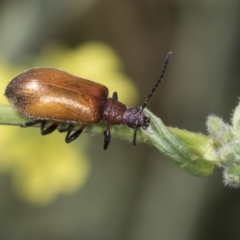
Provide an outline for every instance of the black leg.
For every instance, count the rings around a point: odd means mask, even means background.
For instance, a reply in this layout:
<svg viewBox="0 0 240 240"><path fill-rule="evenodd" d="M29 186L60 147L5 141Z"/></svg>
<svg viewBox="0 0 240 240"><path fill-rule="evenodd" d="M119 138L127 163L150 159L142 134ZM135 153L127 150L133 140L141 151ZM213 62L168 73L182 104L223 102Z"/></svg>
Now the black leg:
<svg viewBox="0 0 240 240"><path fill-rule="evenodd" d="M51 133L56 130L59 124L59 122L55 122L51 124L51 125L44 129L46 122L47 121L42 121L41 124L40 131L42 135L46 135Z"/></svg>
<svg viewBox="0 0 240 240"><path fill-rule="evenodd" d="M118 100L118 96L117 92L114 92L112 96L112 99L114 99Z"/></svg>
<svg viewBox="0 0 240 240"><path fill-rule="evenodd" d="M104 142L103 149L106 150L107 150L109 144L111 139L110 127L110 123L108 123L107 128L104 132Z"/></svg>
<svg viewBox="0 0 240 240"><path fill-rule="evenodd" d="M35 120L31 122L26 122L20 125L20 127L23 127L24 128L39 124L40 123L44 120Z"/></svg>
<svg viewBox="0 0 240 240"><path fill-rule="evenodd" d="M138 128L136 128L134 129L133 140L133 146L137 145L136 144L136 140L137 132Z"/></svg>
<svg viewBox="0 0 240 240"><path fill-rule="evenodd" d="M45 125L47 121L41 120L35 120L31 122L25 122L19 126L24 128L39 124L39 123L41 124L40 129L40 131L42 135L46 135L51 133L58 127L59 123L57 122L52 123L51 125L46 128L45 129Z"/></svg>
<svg viewBox="0 0 240 240"><path fill-rule="evenodd" d="M64 128L60 128L58 131L61 133L66 132L70 132L71 134L72 129L73 131L74 125L73 124L69 124L68 126Z"/></svg>
<svg viewBox="0 0 240 240"><path fill-rule="evenodd" d="M78 138L83 131L87 125L82 125L81 128L76 131L72 134L71 134L73 130L74 126L73 124L69 124L69 126L67 128L60 131L61 132L67 131L67 134L65 138L65 142L68 143L72 142L73 141Z"/></svg>
<svg viewBox="0 0 240 240"><path fill-rule="evenodd" d="M74 126L73 124L69 124L68 127L67 127L64 129L60 129L59 131L60 133L65 132L67 132L65 139L65 142L68 143L69 136L70 136L73 130Z"/></svg>

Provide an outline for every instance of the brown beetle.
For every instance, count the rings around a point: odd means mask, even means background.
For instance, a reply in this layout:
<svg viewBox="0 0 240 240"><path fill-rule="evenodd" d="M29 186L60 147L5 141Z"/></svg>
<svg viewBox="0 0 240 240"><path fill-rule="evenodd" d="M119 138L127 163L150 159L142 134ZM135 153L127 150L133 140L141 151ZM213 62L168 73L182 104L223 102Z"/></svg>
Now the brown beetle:
<svg viewBox="0 0 240 240"><path fill-rule="evenodd" d="M68 123L67 127L63 129L59 129L60 132L67 132L65 142L69 143L79 137L87 125L104 121L108 122L107 128L104 132L104 149L107 149L111 138L110 129L110 125L116 125L123 124L134 129L133 141L133 145L136 145L136 134L139 127L142 127L145 131L148 127L151 119L143 114L143 110L147 105L149 100L163 78L165 72L172 53L170 51L167 56L160 76L152 90L149 94L142 107L127 107L122 103L118 101L117 93L114 92L112 98L108 98L108 89L103 85L84 79L72 75L63 71L57 69L44 67L30 69L22 73L13 79L8 85L5 91L5 95L13 107L20 113L30 118L35 119L31 122L26 122L20 126L27 127L40 123L41 125L40 131L43 136L54 131L62 121ZM74 124L82 124L80 128L73 132ZM45 128L46 121L54 121L49 127Z"/></svg>

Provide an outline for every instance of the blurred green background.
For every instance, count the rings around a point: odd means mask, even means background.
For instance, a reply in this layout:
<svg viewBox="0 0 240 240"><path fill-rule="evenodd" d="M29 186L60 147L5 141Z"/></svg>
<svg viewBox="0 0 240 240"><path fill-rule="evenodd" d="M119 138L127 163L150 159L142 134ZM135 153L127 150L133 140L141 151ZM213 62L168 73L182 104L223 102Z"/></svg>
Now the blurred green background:
<svg viewBox="0 0 240 240"><path fill-rule="evenodd" d="M16 75L27 68L41 66L54 66L78 75L99 81L108 86L112 95L113 90L119 92L119 100L129 105L141 105L158 77L160 73L163 61L168 51L174 52L164 81L151 100L148 107L168 125L186 129L192 131L206 133L205 126L206 117L213 112L229 122L231 113L238 100L240 89L240 67L239 29L240 1L201 1L117 0L47 1L41 0L25 1L1 0L0 5L0 84L3 93L8 82ZM15 127L0 126L0 239L17 240L37 239L132 240L161 239L175 240L226 239L239 239L240 194L239 189L230 189L222 185L221 171L217 169L211 177L197 178L187 174L162 157L155 148L142 144L133 147L131 143L113 138L107 152L102 150L103 135L93 136L84 134L71 145L64 144L64 135L57 133L44 137L40 136L39 129L22 129ZM0 103L7 103L3 96Z"/></svg>

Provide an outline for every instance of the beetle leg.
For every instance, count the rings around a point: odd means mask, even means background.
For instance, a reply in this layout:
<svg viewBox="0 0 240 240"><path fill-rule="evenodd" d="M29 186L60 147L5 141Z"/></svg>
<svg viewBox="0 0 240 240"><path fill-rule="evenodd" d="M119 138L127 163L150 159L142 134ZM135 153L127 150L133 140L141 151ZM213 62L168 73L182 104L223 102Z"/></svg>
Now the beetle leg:
<svg viewBox="0 0 240 240"><path fill-rule="evenodd" d="M60 133L67 132L65 139L65 142L68 143L70 142L68 142L69 136L70 136L72 131L74 127L74 125L73 124L69 124L66 128L62 129L59 129L59 131Z"/></svg>
<svg viewBox="0 0 240 240"><path fill-rule="evenodd" d="M57 130L61 133L66 132L70 132L71 134L71 130L72 131L74 126L72 125L74 124L70 124L65 128L64 128Z"/></svg>
<svg viewBox="0 0 240 240"><path fill-rule="evenodd" d="M76 131L72 134L71 133L74 127L73 123L72 125L71 123L66 130L67 132L67 134L65 140L66 143L69 143L78 138L83 131L87 125L82 125L81 128Z"/></svg>
<svg viewBox="0 0 240 240"><path fill-rule="evenodd" d="M55 122L51 124L51 125L44 129L46 122L47 121L42 121L41 124L40 131L42 135L46 135L52 133L54 131L55 131L59 124L59 122Z"/></svg>
<svg viewBox="0 0 240 240"><path fill-rule="evenodd" d="M112 96L112 99L118 100L118 96L117 92L114 92Z"/></svg>
<svg viewBox="0 0 240 240"><path fill-rule="evenodd" d="M138 128L134 128L133 141L133 146L137 145L136 144L136 140L137 132Z"/></svg>
<svg viewBox="0 0 240 240"><path fill-rule="evenodd" d="M108 123L107 128L104 132L104 142L103 149L106 150L107 150L109 144L111 139L110 127L110 123Z"/></svg>
<svg viewBox="0 0 240 240"><path fill-rule="evenodd" d="M66 139L70 136L68 135L71 135L72 130L73 132L74 125L73 124L69 124L66 128L62 129L59 129L59 131L60 133L67 132Z"/></svg>
<svg viewBox="0 0 240 240"><path fill-rule="evenodd" d="M32 126L42 122L42 120L35 120L31 122L26 122L22 124L19 124L21 125L19 126L24 128Z"/></svg>
<svg viewBox="0 0 240 240"><path fill-rule="evenodd" d="M28 127L41 123L40 130L41 134L44 135L52 133L58 126L60 124L57 122L55 122L45 129L44 129L46 122L47 121L41 120L35 120L31 122L26 122L20 125L20 127L26 128L27 127Z"/></svg>

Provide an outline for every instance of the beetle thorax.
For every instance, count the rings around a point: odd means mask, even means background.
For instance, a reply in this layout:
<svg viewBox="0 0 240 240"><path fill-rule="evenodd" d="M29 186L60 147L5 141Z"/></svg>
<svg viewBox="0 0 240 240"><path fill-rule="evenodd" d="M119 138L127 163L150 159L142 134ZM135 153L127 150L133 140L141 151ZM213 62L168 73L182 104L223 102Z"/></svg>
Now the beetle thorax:
<svg viewBox="0 0 240 240"><path fill-rule="evenodd" d="M120 102L115 99L109 98L105 106L105 107L102 119L104 121L106 121L112 124L113 125L124 124L123 121L123 116L127 108L124 104Z"/></svg>
<svg viewBox="0 0 240 240"><path fill-rule="evenodd" d="M142 110L141 107L129 107L131 108L127 108L123 116L123 121L125 125L131 128L137 129L136 128L142 127L144 130L148 128L150 122L150 118L145 115Z"/></svg>

